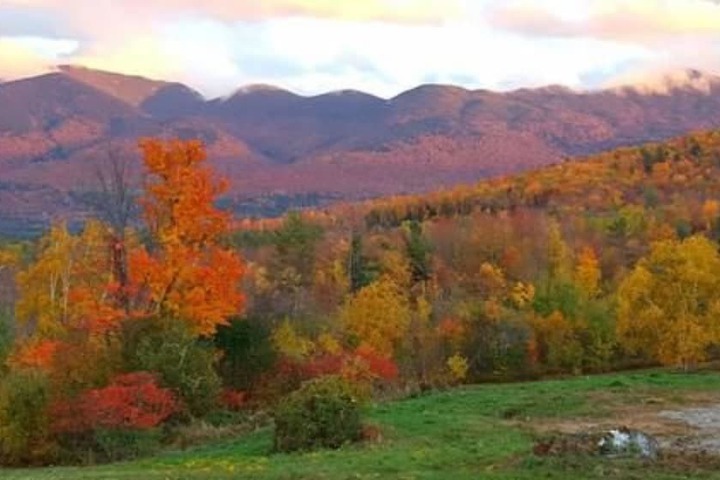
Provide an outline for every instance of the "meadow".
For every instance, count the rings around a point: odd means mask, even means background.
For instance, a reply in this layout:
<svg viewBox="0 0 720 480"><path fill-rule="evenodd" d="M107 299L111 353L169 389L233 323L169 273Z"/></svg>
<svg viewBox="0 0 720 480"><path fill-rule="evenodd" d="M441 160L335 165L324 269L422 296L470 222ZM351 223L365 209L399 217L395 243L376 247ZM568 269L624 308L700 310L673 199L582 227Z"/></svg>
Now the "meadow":
<svg viewBox="0 0 720 480"><path fill-rule="evenodd" d="M720 478L719 462L712 456L666 451L657 461L584 455L538 456L532 453L535 441L550 435L562 425L616 425L663 410L678 410L702 404L712 404L713 397L720 398L720 373L709 371L687 374L658 370L509 384L488 384L464 387L386 403L378 403L368 409L368 421L380 428L383 438L375 442L348 446L341 449L293 454L272 454L272 427L233 440L184 451L170 452L140 461L86 468L52 468L21 470L0 470L0 477L7 480L82 479L198 479L249 478L261 480L320 479L529 479L542 478L565 479L595 478L640 479Z"/></svg>

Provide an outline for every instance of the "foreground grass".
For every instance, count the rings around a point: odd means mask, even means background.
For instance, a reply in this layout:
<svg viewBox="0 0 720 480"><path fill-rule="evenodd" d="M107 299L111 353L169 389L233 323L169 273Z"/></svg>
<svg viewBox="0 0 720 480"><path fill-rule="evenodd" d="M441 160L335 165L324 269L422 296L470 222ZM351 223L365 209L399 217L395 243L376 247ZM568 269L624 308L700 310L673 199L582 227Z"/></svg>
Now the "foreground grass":
<svg viewBox="0 0 720 480"><path fill-rule="evenodd" d="M385 434L380 444L347 447L341 450L289 455L271 455L272 431L263 431L229 442L181 452L175 452L135 462L89 468L54 468L31 470L0 470L1 479L236 479L447 479L534 479L538 478L571 479L591 478L643 479L720 478L720 471L696 465L679 467L669 464L645 464L640 461L597 458L538 458L531 453L535 434L532 427L534 420L609 416L613 408L624 405L637 405L649 400L680 406L694 394L720 392L720 373L706 372L685 375L667 372L644 372L516 384L475 386L374 407L369 413L370 421L380 426Z"/></svg>

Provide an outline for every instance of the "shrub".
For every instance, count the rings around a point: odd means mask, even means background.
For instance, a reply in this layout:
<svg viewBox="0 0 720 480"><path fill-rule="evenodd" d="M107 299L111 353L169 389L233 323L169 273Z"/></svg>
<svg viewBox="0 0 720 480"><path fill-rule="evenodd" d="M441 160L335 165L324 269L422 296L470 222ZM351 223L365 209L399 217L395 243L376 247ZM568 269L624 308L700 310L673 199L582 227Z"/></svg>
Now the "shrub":
<svg viewBox="0 0 720 480"><path fill-rule="evenodd" d="M45 375L37 371L31 370L11 372L0 382L0 463L7 465L31 465L51 462L55 454L55 447L50 438L47 410L49 399L49 392L48 381Z"/></svg>
<svg viewBox="0 0 720 480"><path fill-rule="evenodd" d="M179 409L172 391L158 387L156 378L153 374L145 372L135 372L116 377L112 383L106 387L87 391L71 401L56 404L53 408L53 429L58 433L78 433L87 431L104 429L113 430L148 430L156 427Z"/></svg>
<svg viewBox="0 0 720 480"><path fill-rule="evenodd" d="M251 318L234 318L227 326L219 326L213 340L214 344L223 354L218 364L218 369L226 387L238 390L250 390L256 385L262 374L271 370L276 360L276 354L270 339L270 330L267 322Z"/></svg>
<svg viewBox="0 0 720 480"><path fill-rule="evenodd" d="M362 434L361 413L361 403L355 387L339 377L331 376L317 379L306 383L298 390L292 393L281 402L275 413L275 422L276 426L274 444L277 451L288 452L321 448L338 448L346 443L359 440Z"/></svg>
<svg viewBox="0 0 720 480"><path fill-rule="evenodd" d="M163 386L175 391L193 416L200 417L218 408L221 391L221 381L215 369L217 354L215 349L205 341L198 339L179 321L135 320L125 327L124 344L126 366L129 370L152 371L158 373Z"/></svg>
<svg viewBox="0 0 720 480"><path fill-rule="evenodd" d="M178 406L172 391L158 387L156 375L145 372L135 372L115 377L111 384L103 388L85 391L74 399L53 404L50 411L53 418L52 429L63 450L63 459L70 463L85 463L110 462L136 458L142 455L151 454L159 448L162 434L157 427L177 411Z"/></svg>

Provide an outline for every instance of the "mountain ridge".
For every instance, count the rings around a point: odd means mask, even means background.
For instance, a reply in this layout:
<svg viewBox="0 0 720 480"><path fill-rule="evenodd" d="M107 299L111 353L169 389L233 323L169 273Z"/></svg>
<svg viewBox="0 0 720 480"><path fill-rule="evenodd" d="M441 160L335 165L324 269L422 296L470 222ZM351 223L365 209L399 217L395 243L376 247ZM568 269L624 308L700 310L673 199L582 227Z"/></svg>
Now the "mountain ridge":
<svg viewBox="0 0 720 480"><path fill-rule="evenodd" d="M55 72L0 84L0 220L20 214L31 219L79 215L85 207L76 200L92 181L88 173L107 155L109 146L139 165L136 143L140 136L199 138L205 142L214 166L231 180L232 187L229 206L278 197L290 207L294 197L315 196L321 201L363 199L376 196L423 191L558 162L567 157L590 154L618 146L665 139L694 130L720 128L720 77L689 71L677 75L668 92L661 93L621 88L581 92L557 86L499 92L434 84L421 85L388 99L348 89L309 96L270 86L250 86L220 98L208 99L184 84L64 65Z"/></svg>

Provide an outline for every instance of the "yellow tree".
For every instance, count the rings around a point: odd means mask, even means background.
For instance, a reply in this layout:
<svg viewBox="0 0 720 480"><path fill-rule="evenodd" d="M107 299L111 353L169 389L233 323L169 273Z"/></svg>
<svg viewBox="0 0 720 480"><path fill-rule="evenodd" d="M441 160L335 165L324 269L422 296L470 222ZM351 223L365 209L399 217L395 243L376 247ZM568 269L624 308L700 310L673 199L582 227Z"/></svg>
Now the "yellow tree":
<svg viewBox="0 0 720 480"><path fill-rule="evenodd" d="M551 220L548 229L547 249L548 259L548 275L550 282L560 281L568 278L570 270L570 256L569 249L563 238L562 232L559 223L555 220Z"/></svg>
<svg viewBox="0 0 720 480"><path fill-rule="evenodd" d="M108 372L112 367L106 360L114 354L112 335L124 313L113 300L112 291L114 283L107 229L99 222L89 221L80 235L72 236L63 225L54 225L41 241L36 260L18 273L17 280L19 298L16 304L16 317L25 334L16 344L10 360L12 365L44 368L50 372L53 379L64 385L83 383Z"/></svg>
<svg viewBox="0 0 720 480"><path fill-rule="evenodd" d="M382 355L391 355L396 344L404 337L411 320L411 309L408 299L394 282L383 276L381 279L361 289L346 302L341 311L341 319L346 329L353 334L362 342L372 347L374 351Z"/></svg>
<svg viewBox="0 0 720 480"><path fill-rule="evenodd" d="M591 298L595 297L599 292L599 285L601 277L598 261L595 251L589 247L585 247L579 253L575 270L575 282L586 297Z"/></svg>
<svg viewBox="0 0 720 480"><path fill-rule="evenodd" d="M665 364L675 364L685 368L705 358L707 347L720 341L720 298L717 294L720 289L720 257L714 244L703 236L693 236L681 242L673 240L654 243L649 256L640 260L632 272L624 280L618 290L619 309L617 332L621 343L630 350L648 354Z"/></svg>
<svg viewBox="0 0 720 480"><path fill-rule="evenodd" d="M64 225L54 225L40 243L40 250L36 260L17 275L19 299L16 305L16 316L19 322L31 330L35 337L54 338L62 335L73 328L107 329L117 318L117 312L105 302L112 283L112 275L105 229L98 222L88 222L80 236L72 236Z"/></svg>

